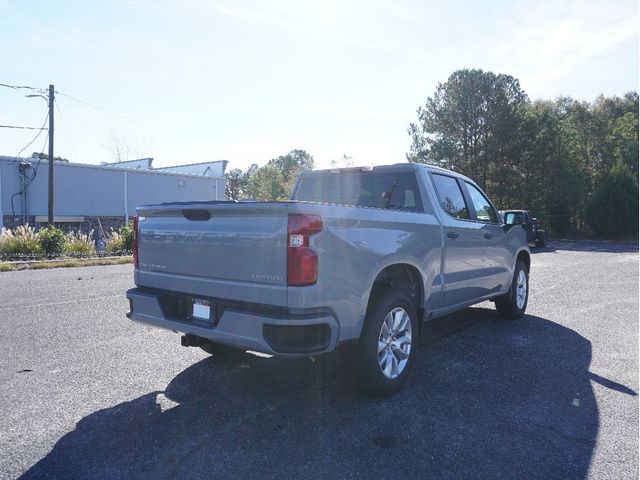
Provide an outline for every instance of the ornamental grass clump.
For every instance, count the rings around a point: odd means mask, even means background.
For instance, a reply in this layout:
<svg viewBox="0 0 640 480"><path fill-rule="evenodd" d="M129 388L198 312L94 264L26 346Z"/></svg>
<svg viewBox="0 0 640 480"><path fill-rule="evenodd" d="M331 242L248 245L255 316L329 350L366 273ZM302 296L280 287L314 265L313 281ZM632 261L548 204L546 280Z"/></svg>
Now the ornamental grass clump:
<svg viewBox="0 0 640 480"><path fill-rule="evenodd" d="M133 230L132 223L128 223L130 224L121 226L117 231L111 228L110 232L105 235L105 248L104 253L107 255L123 255L131 253L133 237Z"/></svg>
<svg viewBox="0 0 640 480"><path fill-rule="evenodd" d="M71 257L88 257L97 255L93 238L93 229L87 234L83 234L79 232L70 232L66 234L66 241L64 247L64 254Z"/></svg>
<svg viewBox="0 0 640 480"><path fill-rule="evenodd" d="M13 229L5 229L4 226L0 232L0 255L5 258L17 259L26 258L32 258L39 257L42 253L42 249L37 236L33 228L28 225L22 225Z"/></svg>
<svg viewBox="0 0 640 480"><path fill-rule="evenodd" d="M124 244L125 240L121 234L117 231L112 229L106 236L104 253L111 256L115 255L119 255L124 253L126 249Z"/></svg>

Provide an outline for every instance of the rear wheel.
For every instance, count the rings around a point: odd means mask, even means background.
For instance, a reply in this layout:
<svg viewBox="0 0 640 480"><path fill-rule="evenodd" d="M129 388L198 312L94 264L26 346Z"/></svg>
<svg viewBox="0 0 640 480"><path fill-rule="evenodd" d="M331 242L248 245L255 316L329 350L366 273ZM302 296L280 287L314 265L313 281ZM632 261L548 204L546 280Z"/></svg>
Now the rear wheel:
<svg viewBox="0 0 640 480"><path fill-rule="evenodd" d="M387 396L399 391L405 382L412 367L416 343L414 338L418 334L417 316L414 306L410 298L406 293L396 290L382 290L373 300L368 310L358 347L357 367L359 384L364 393L374 396Z"/></svg>
<svg viewBox="0 0 640 480"><path fill-rule="evenodd" d="M547 246L547 236L545 232L544 234L542 234L540 238L535 241L535 246L539 248L543 248Z"/></svg>
<svg viewBox="0 0 640 480"><path fill-rule="evenodd" d="M525 312L528 301L528 272L526 266L522 260L517 260L510 290L508 293L499 297L495 301L496 309L501 316L512 319L518 319L523 317Z"/></svg>

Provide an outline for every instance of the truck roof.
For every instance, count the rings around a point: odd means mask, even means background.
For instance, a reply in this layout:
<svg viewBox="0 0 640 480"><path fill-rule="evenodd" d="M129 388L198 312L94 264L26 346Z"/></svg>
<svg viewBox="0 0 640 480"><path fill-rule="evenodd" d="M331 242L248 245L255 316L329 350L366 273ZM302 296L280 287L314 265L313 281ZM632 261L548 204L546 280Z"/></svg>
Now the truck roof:
<svg viewBox="0 0 640 480"><path fill-rule="evenodd" d="M418 168L416 164L406 162L404 163L399 163L386 165L368 166L348 167L334 168L311 170L304 170L300 175L311 175L323 173L329 173L334 174L354 172L365 172L391 170L402 171L402 170L409 171L414 171Z"/></svg>
<svg viewBox="0 0 640 480"><path fill-rule="evenodd" d="M460 178L469 182L475 184L473 180L457 172L433 165L407 162L386 165L351 167L310 170L305 170L299 175L310 176L323 173L339 174L342 173L357 172L394 171L416 171L421 168L429 170L438 173L442 173Z"/></svg>
<svg viewBox="0 0 640 480"><path fill-rule="evenodd" d="M460 178L469 182L475 184L475 181L468 177L460 173L441 167L433 165L427 164L420 164L425 168L432 171L437 173L441 173Z"/></svg>

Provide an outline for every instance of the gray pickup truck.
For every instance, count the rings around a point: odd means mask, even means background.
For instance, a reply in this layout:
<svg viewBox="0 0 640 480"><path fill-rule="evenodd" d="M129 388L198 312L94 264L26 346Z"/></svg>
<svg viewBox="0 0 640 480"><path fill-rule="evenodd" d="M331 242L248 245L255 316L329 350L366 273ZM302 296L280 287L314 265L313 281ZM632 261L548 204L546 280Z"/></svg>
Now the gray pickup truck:
<svg viewBox="0 0 640 480"><path fill-rule="evenodd" d="M472 180L456 173L435 167L408 163L370 168L356 168L302 172L288 202L199 202L138 206L135 224L134 275L136 287L126 292L130 303L129 319L182 333L182 345L201 347L214 356L249 350L281 356L317 356L334 351L338 346L350 347L361 388L372 395L390 395L402 387L412 366L423 322L489 299L503 317L522 318L527 304L530 255L524 229L506 225L494 206Z"/></svg>

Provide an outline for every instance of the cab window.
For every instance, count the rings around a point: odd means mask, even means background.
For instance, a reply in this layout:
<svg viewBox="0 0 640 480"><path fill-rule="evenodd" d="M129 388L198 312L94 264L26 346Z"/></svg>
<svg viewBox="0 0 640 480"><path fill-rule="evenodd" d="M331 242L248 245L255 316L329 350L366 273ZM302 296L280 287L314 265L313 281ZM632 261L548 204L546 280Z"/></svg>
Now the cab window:
<svg viewBox="0 0 640 480"><path fill-rule="evenodd" d="M435 187L442 209L452 217L462 219L469 219L469 212L459 185L455 178L449 176L434 173L432 176Z"/></svg>
<svg viewBox="0 0 640 480"><path fill-rule="evenodd" d="M476 212L476 219L479 221L489 223L499 223L495 210L482 192L473 185L466 181L465 184L473 205Z"/></svg>

